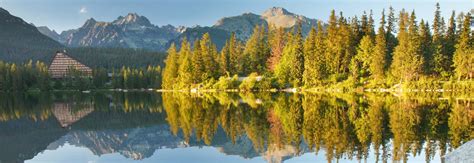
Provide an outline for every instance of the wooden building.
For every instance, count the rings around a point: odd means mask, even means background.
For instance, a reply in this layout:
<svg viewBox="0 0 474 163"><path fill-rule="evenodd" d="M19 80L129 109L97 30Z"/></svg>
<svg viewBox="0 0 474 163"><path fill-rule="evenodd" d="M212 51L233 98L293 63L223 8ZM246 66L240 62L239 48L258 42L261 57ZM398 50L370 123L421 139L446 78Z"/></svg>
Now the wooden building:
<svg viewBox="0 0 474 163"><path fill-rule="evenodd" d="M64 52L60 52L58 51L53 58L50 65L48 69L48 71L51 77L56 79L61 78L63 78L69 75L73 69L80 72L85 75L87 76L91 76L92 74L92 69L69 56Z"/></svg>

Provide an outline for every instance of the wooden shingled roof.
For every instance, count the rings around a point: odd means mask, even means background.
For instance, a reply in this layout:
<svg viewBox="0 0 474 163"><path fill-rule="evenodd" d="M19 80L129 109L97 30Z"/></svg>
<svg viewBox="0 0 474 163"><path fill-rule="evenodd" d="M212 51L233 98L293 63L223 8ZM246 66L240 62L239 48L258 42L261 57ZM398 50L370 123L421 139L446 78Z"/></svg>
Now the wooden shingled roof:
<svg viewBox="0 0 474 163"><path fill-rule="evenodd" d="M62 78L70 74L67 73L70 73L70 69L74 69L84 73L86 75L90 76L92 73L92 69L73 58L62 52L57 52L52 61L48 69L48 71L52 78Z"/></svg>

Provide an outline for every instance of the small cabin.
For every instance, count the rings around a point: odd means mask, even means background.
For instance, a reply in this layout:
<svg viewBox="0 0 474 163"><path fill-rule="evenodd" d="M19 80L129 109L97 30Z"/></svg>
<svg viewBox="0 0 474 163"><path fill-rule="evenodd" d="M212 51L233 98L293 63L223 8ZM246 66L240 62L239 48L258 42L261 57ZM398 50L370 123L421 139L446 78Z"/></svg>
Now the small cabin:
<svg viewBox="0 0 474 163"><path fill-rule="evenodd" d="M83 64L77 60L67 55L66 52L60 52L58 51L53 58L50 65L48 69L49 75L50 73L51 78L56 79L67 77L71 71L73 69L80 72L84 75L87 76L91 76L92 74L92 69L89 67Z"/></svg>

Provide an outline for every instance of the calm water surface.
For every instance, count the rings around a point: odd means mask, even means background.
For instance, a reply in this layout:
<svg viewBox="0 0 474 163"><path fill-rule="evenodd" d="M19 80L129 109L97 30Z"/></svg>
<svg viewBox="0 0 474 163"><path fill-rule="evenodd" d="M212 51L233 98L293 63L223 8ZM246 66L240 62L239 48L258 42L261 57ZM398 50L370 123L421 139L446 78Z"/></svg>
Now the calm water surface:
<svg viewBox="0 0 474 163"><path fill-rule="evenodd" d="M444 162L443 155L473 138L472 125L474 101L470 98L460 98L451 96L435 95L397 97L392 95L377 95L373 94L351 95L260 93L256 94L244 93L237 94L215 93L211 94L157 93L135 93L100 93L0 94L0 163L19 162L79 162L215 162L219 163L248 162L424 162Z"/></svg>

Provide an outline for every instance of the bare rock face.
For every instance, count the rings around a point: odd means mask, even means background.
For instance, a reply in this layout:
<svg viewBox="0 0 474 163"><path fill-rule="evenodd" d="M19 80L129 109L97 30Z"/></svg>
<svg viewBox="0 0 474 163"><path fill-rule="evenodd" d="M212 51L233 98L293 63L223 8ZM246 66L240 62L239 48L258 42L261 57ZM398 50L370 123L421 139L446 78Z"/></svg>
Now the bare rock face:
<svg viewBox="0 0 474 163"><path fill-rule="evenodd" d="M168 42L172 39L177 37L183 29L168 25L161 27L156 26L150 23L148 19L135 13L131 13L125 16L120 16L115 20L111 22L99 22L92 18L86 21L84 25L76 30L62 32L61 36L65 38L64 44L73 47L112 47L133 48L150 49L148 50L164 51Z"/></svg>
<svg viewBox="0 0 474 163"><path fill-rule="evenodd" d="M317 20L308 18L303 16L294 14L281 7L272 7L264 12L262 15L259 15L251 13L245 13L239 16L227 17L221 19L212 27L235 33L238 39L244 41L248 39L253 32L253 28L258 25L261 26L266 26L270 25L287 29L291 28L295 26L300 22L302 25L303 34L305 35L308 33L312 26L317 27Z"/></svg>
<svg viewBox="0 0 474 163"><path fill-rule="evenodd" d="M258 25L259 26L263 25L267 27L267 23L261 16L251 13L246 13L239 16L227 17L221 19L212 27L216 28L221 29L235 33L237 39L243 40L247 40L253 32L253 28Z"/></svg>
<svg viewBox="0 0 474 163"><path fill-rule="evenodd" d="M251 35L256 26L267 26L271 25L282 28L289 29L301 23L303 35L307 35L312 27L317 25L317 20L308 18L301 15L294 14L281 7L272 7L264 12L260 15L252 13L245 13L241 15L229 17L225 17L217 21L215 25L208 27L201 27L199 26L186 28L181 26L177 27L170 25L161 26L161 27L153 25L146 17L134 13L130 13L125 16L120 16L115 20L111 22L100 22L92 18L86 21L81 28L64 31L59 35L55 32L43 27L37 28L45 35L69 47L113 47L146 49L156 51L166 51L169 46L173 43L179 46L181 40L185 38L192 43L194 40L199 39L205 33L210 33L212 41L216 44L218 49L222 48L226 40L230 37L230 33L235 33L236 38L242 41L246 41Z"/></svg>
<svg viewBox="0 0 474 163"><path fill-rule="evenodd" d="M319 21L315 19L311 19L301 15L297 15L287 11L286 9L279 7L272 7L264 12L262 15L262 18L267 21L268 24L273 25L276 27L289 28L293 27L299 23L301 23L303 31L304 34L308 33L312 26L316 27L317 25L317 21Z"/></svg>

